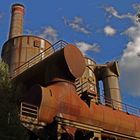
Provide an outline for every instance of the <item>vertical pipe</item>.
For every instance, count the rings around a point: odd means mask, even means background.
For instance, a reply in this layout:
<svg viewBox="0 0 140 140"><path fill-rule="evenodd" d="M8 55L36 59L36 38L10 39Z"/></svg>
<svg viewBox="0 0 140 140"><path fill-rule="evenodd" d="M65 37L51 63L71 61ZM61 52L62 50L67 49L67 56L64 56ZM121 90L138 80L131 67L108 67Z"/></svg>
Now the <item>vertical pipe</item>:
<svg viewBox="0 0 140 140"><path fill-rule="evenodd" d="M11 10L11 21L10 26L9 39L14 37L22 35L23 29L23 23L24 9L24 5L20 4L13 4Z"/></svg>
<svg viewBox="0 0 140 140"><path fill-rule="evenodd" d="M111 63L107 63L106 67L104 67L102 72L103 76L102 78L104 87L104 93L106 98L110 98L113 99L113 104L114 108L121 109L122 109L122 106L120 102L121 102L121 98L119 84L119 79L118 81L119 75L119 71L117 62L109 62Z"/></svg>

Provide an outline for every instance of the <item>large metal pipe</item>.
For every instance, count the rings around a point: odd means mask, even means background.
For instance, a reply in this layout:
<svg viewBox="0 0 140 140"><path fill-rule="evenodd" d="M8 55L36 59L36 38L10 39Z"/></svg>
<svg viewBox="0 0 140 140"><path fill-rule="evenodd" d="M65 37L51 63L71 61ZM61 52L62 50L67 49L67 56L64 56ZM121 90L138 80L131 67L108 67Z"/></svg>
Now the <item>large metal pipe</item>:
<svg viewBox="0 0 140 140"><path fill-rule="evenodd" d="M115 133L120 135L121 134L129 137L130 136L138 138L140 138L140 118L134 115L130 115L124 112L119 111L117 110L113 110L112 108L101 105L98 105L92 101L90 107L88 107L86 103L80 99L80 98L76 93L74 85L70 82L64 80L64 81L55 82L51 82L53 83L47 87L42 87L38 85L34 85L30 90L28 95L31 96L28 98L29 103L33 103L33 99L35 104L38 100L39 102L39 121L42 122L48 123L52 123L54 119L56 116L60 117L77 122L82 123L84 128L84 124L100 128L104 132L110 132ZM40 97L35 95L40 93ZM35 98L34 96L36 96L36 100Z"/></svg>
<svg viewBox="0 0 140 140"><path fill-rule="evenodd" d="M47 87L42 87L38 85L35 85L29 90L28 95L26 102L31 103L35 105L39 106L39 121L49 123L51 123L56 115L66 117L70 119L80 116L83 117L83 121L85 121L87 119L84 117L87 113L89 117L90 115L90 110L86 103L80 99L80 97L76 94L76 90L74 84L70 82L64 80L60 81L62 80L58 81L53 81L51 85Z"/></svg>
<svg viewBox="0 0 140 140"><path fill-rule="evenodd" d="M140 138L140 118L134 115L130 115L124 112L119 111L117 110L113 110L112 108L101 105L96 105L96 104L92 102L90 107L93 114L92 113L92 118L93 120L92 125L102 128L105 130L115 132L119 134L123 134L127 136L131 136L135 137Z"/></svg>
<svg viewBox="0 0 140 140"><path fill-rule="evenodd" d="M55 78L59 78L67 80L74 82L76 78L77 78L81 77L84 72L85 68L85 63L84 58L82 54L79 49L75 46L71 44L69 44L64 47L64 48L59 51L56 52L48 58L48 60L46 64L45 78L46 82L52 81Z"/></svg>
<svg viewBox="0 0 140 140"><path fill-rule="evenodd" d="M102 68L102 77L104 89L104 94L106 98L110 99L110 98L114 100L112 104L115 107L113 108L121 109L122 107L121 102L120 104L121 100L120 89L119 84L119 80L118 82L119 75L120 75L118 66L117 62L110 62L109 64L108 62L106 66ZM106 100L106 104L107 102L109 100Z"/></svg>
<svg viewBox="0 0 140 140"><path fill-rule="evenodd" d="M12 6L11 13L11 21L10 26L9 39L14 37L22 35L23 29L23 23L24 9L24 5L16 3L17 4L13 4Z"/></svg>
<svg viewBox="0 0 140 140"><path fill-rule="evenodd" d="M52 123L54 120L54 119L56 116L69 119L75 120L77 120L79 116L83 122L87 120L87 118L83 116L86 116L84 115L90 116L90 110L85 102L81 100L79 96L76 93L76 89L74 84L68 81L61 79L62 80L58 79L56 81L54 80L50 86L46 87L42 87L39 85L34 85L28 92L25 101L31 104L36 105L39 107L39 111L38 118L40 122L44 122L48 124ZM77 128L71 128L67 127L67 132L73 135L76 129Z"/></svg>

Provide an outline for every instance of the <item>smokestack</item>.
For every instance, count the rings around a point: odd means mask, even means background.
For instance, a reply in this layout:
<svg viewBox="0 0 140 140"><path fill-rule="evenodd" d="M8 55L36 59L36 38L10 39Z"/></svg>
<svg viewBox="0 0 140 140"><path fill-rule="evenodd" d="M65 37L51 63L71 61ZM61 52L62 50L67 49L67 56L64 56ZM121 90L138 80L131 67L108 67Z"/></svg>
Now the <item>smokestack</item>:
<svg viewBox="0 0 140 140"><path fill-rule="evenodd" d="M24 9L24 5L16 3L17 4L13 4L11 10L11 22L10 26L9 39L14 37L22 35L23 29L23 23Z"/></svg>

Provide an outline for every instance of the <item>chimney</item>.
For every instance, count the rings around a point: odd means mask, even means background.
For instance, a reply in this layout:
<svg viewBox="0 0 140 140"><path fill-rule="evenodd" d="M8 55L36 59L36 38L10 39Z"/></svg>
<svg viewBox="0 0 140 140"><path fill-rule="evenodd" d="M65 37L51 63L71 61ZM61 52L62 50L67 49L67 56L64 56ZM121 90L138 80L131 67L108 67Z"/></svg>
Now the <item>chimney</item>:
<svg viewBox="0 0 140 140"><path fill-rule="evenodd" d="M24 5L16 3L17 4L13 4L11 10L11 22L10 26L9 39L14 37L22 35L23 29L23 23L24 9Z"/></svg>

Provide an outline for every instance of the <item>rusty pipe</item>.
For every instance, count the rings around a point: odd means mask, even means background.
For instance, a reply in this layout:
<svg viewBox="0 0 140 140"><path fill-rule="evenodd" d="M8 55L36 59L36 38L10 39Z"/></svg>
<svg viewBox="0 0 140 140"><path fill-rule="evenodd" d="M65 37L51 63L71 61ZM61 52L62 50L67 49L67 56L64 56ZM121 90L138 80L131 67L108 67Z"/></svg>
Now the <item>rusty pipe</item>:
<svg viewBox="0 0 140 140"><path fill-rule="evenodd" d="M88 107L86 103L80 99L80 97L76 94L75 90L75 86L72 83L64 81L56 81L58 82L53 82L52 84L45 88L38 85L33 86L31 91L30 89L29 94L32 98L27 98L30 99L32 103L33 102L33 97L36 93L41 94L41 97L39 107L39 121L42 122L48 123L52 123L55 117L57 116L80 123L89 125L103 129L103 131L115 132L116 133L135 137L140 138L140 118L133 115L130 115L124 112L118 111L106 106L100 105L101 104L98 105L93 102L92 101L90 107ZM39 100L38 96L34 101L35 100Z"/></svg>
<svg viewBox="0 0 140 140"><path fill-rule="evenodd" d="M85 114L90 114L90 110L86 103L80 99L80 97L76 94L75 87L72 83L64 81L60 81L55 83L55 82L47 87L42 87L38 85L35 85L29 90L28 95L28 102L32 103L33 104L37 103L36 105L40 106L39 107L39 121L42 121L47 123L51 123L56 115L60 116L64 116L68 118L70 117L71 118L78 119L78 115L79 116L83 117L83 122L85 118ZM41 96L36 96L36 94L40 95ZM34 98L34 94L36 97L38 98ZM41 97L41 99L39 98L37 97Z"/></svg>

